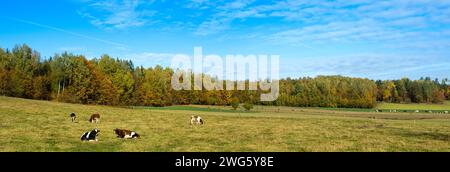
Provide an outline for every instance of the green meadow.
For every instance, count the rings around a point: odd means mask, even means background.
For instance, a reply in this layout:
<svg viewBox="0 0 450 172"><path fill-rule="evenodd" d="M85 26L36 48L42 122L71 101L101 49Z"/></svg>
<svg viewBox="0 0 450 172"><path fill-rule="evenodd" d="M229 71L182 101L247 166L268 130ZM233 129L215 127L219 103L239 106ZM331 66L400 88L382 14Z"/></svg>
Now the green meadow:
<svg viewBox="0 0 450 172"><path fill-rule="evenodd" d="M444 110L450 111L450 101L444 101L444 103L440 104L408 104L390 103L380 103L377 108L382 109L390 109L409 110L429 110L442 111L446 111Z"/></svg>
<svg viewBox="0 0 450 172"><path fill-rule="evenodd" d="M264 151L275 152L362 152L445 151L450 151L450 114L410 113L393 113L385 112L377 113L372 110L358 110L258 106L249 112L242 109L234 110L227 106L178 106L157 108L151 107L116 107L72 104L5 97L0 97L0 151L7 152L48 152L135 152L212 151L234 151L257 152ZM408 105L383 103L377 108L384 109L395 109L448 110L450 105L447 101L441 105L414 104ZM141 139L127 140L116 138L113 132L115 128L132 129L141 135ZM95 128L101 129L98 142L80 142L80 135ZM205 124L201 126L191 126L189 122L192 115L199 115L204 118ZM90 115L98 111L101 115L100 124L91 124L88 120ZM76 123L72 123L69 116L70 112L75 112L78 118Z"/></svg>

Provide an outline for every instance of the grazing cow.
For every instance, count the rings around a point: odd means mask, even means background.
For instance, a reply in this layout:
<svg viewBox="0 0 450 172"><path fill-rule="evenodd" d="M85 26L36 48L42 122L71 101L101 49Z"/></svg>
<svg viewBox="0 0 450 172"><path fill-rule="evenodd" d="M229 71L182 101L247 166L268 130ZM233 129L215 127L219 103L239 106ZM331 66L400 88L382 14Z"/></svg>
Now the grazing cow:
<svg viewBox="0 0 450 172"><path fill-rule="evenodd" d="M97 139L98 133L101 131L98 129L94 129L94 130L84 133L81 137L81 141L98 141Z"/></svg>
<svg viewBox="0 0 450 172"><path fill-rule="evenodd" d="M415 110L415 113L419 113L420 111L419 110Z"/></svg>
<svg viewBox="0 0 450 172"><path fill-rule="evenodd" d="M119 129L117 127L114 131L118 138L122 138L131 139L140 138L140 135L137 133L133 131L123 129Z"/></svg>
<svg viewBox="0 0 450 172"><path fill-rule="evenodd" d="M99 113L94 113L96 114L92 114L89 120L91 123L95 123L93 122L97 123L100 122L100 117Z"/></svg>
<svg viewBox="0 0 450 172"><path fill-rule="evenodd" d="M191 122L190 120L191 125L198 124L196 125L200 125L204 124L204 120L199 116L191 116Z"/></svg>
<svg viewBox="0 0 450 172"><path fill-rule="evenodd" d="M72 123L73 121L74 123L76 119L76 115L73 111L70 115Z"/></svg>

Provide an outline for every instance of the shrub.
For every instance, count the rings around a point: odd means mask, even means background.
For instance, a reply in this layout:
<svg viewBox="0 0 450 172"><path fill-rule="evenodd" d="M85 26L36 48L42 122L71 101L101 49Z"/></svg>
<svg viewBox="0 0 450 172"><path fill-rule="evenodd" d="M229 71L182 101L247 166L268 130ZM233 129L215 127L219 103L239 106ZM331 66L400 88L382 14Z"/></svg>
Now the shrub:
<svg viewBox="0 0 450 172"><path fill-rule="evenodd" d="M235 111L239 106L239 100L237 98L233 98L231 104L232 107Z"/></svg>
<svg viewBox="0 0 450 172"><path fill-rule="evenodd" d="M253 104L252 104L248 102L244 104L243 106L247 111L251 111L249 110L253 109Z"/></svg>

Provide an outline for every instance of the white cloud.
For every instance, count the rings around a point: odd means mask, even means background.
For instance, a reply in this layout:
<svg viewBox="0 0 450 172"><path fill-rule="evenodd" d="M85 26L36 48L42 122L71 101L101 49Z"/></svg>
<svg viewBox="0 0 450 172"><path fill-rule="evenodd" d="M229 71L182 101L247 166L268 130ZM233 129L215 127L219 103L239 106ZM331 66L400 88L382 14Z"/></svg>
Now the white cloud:
<svg viewBox="0 0 450 172"><path fill-rule="evenodd" d="M317 25L307 26L302 28L283 31L268 36L268 39L272 41L277 41L293 43L304 42L312 42L316 43L331 42L348 42L364 40L372 39L373 40L388 40L396 38L400 38L404 37L403 33L398 32L394 30L390 30L378 25L377 23L371 20L362 20L364 21L352 22L340 22L330 23L323 25L319 24Z"/></svg>
<svg viewBox="0 0 450 172"><path fill-rule="evenodd" d="M314 1L306 3L300 3L300 1L283 1L278 4L294 4L298 2L297 7L284 5L284 7L276 4L271 7L264 7L265 10L271 11L270 15L276 17L281 17L292 22L298 21L302 23L295 28L283 29L264 38L272 42L294 44L317 43L354 43L365 42L380 43L381 46L411 48L423 47L426 45L434 45L434 47L428 46L428 48L436 48L448 45L447 41L441 41L450 38L445 33L445 29L450 27L450 3L441 1L419 0L415 1L409 0L375 1ZM445 43L438 46L435 42Z"/></svg>
<svg viewBox="0 0 450 172"><path fill-rule="evenodd" d="M393 0L389 1L365 0L310 1L292 0L277 1L266 3L256 3L253 1L228 1L220 6L215 10L211 11L211 17L199 25L195 33L198 35L206 35L222 33L231 29L235 29L234 22L245 22L245 18L270 18L275 19L274 27L279 29L276 33L272 33L262 30L260 31L266 33L264 39L274 42L281 43L289 43L304 44L310 41L321 43L365 41L384 41L389 44L410 43L415 42L417 38L425 38L431 34L436 33L440 33L439 29L446 29L440 26L450 26L450 1L414 0ZM421 41L430 42L439 38L439 36L435 36ZM282 20L275 20L278 18Z"/></svg>
<svg viewBox="0 0 450 172"><path fill-rule="evenodd" d="M202 10L210 8L214 3L215 5L215 1L205 0L190 0L187 4L186 6L187 8L202 9Z"/></svg>
<svg viewBox="0 0 450 172"><path fill-rule="evenodd" d="M111 1L88 1L88 7L83 9L79 11L79 14L91 20L91 23L96 26L105 29L125 29L133 27L137 27L142 26L151 22L149 18L153 16L157 12L149 10L146 10L140 7L151 5L155 1L129 0L115 0Z"/></svg>
<svg viewBox="0 0 450 172"><path fill-rule="evenodd" d="M221 32L222 31L227 30L230 26L230 21L232 21L228 18L224 18L220 19L213 19L204 22L199 25L195 32L196 35L209 35Z"/></svg>
<svg viewBox="0 0 450 172"><path fill-rule="evenodd" d="M243 19L249 17L253 17L257 16L262 17L256 10L239 10L246 7L250 5L255 0L235 0L215 7L216 11L213 15L212 13L212 18L207 19L199 24L195 32L196 35L209 35L219 33L229 29L233 20L238 19ZM200 1L200 4L204 4L204 1ZM213 4L216 5L218 4Z"/></svg>
<svg viewBox="0 0 450 172"><path fill-rule="evenodd" d="M219 6L218 9L226 10L230 10L241 9L248 6L249 5L255 1L256 0L234 0L236 1L232 1L227 3L222 6Z"/></svg>

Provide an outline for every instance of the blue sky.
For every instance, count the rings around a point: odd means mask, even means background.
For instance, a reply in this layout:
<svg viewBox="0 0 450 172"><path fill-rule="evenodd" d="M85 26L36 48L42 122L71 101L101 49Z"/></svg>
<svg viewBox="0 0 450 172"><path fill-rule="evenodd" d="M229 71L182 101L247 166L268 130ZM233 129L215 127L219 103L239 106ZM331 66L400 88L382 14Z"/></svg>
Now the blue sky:
<svg viewBox="0 0 450 172"><path fill-rule="evenodd" d="M43 0L39 1L17 0L4 0L0 6L0 48L11 48L16 44L26 43L40 52L44 58L66 51L85 55L89 58L98 57L105 53L115 57L133 60L136 65L153 66L157 64L168 66L173 55L179 53L192 55L194 46L202 46L205 54L218 54L224 56L228 54L280 54L280 77L289 77L325 75L340 75L378 79L395 79L406 77L417 79L422 76L428 76L441 78L450 77L450 1L444 0L279 0L270 1L246 0L220 0L216 1L204 0L171 1L167 0L114 0L110 1L76 0Z"/></svg>

